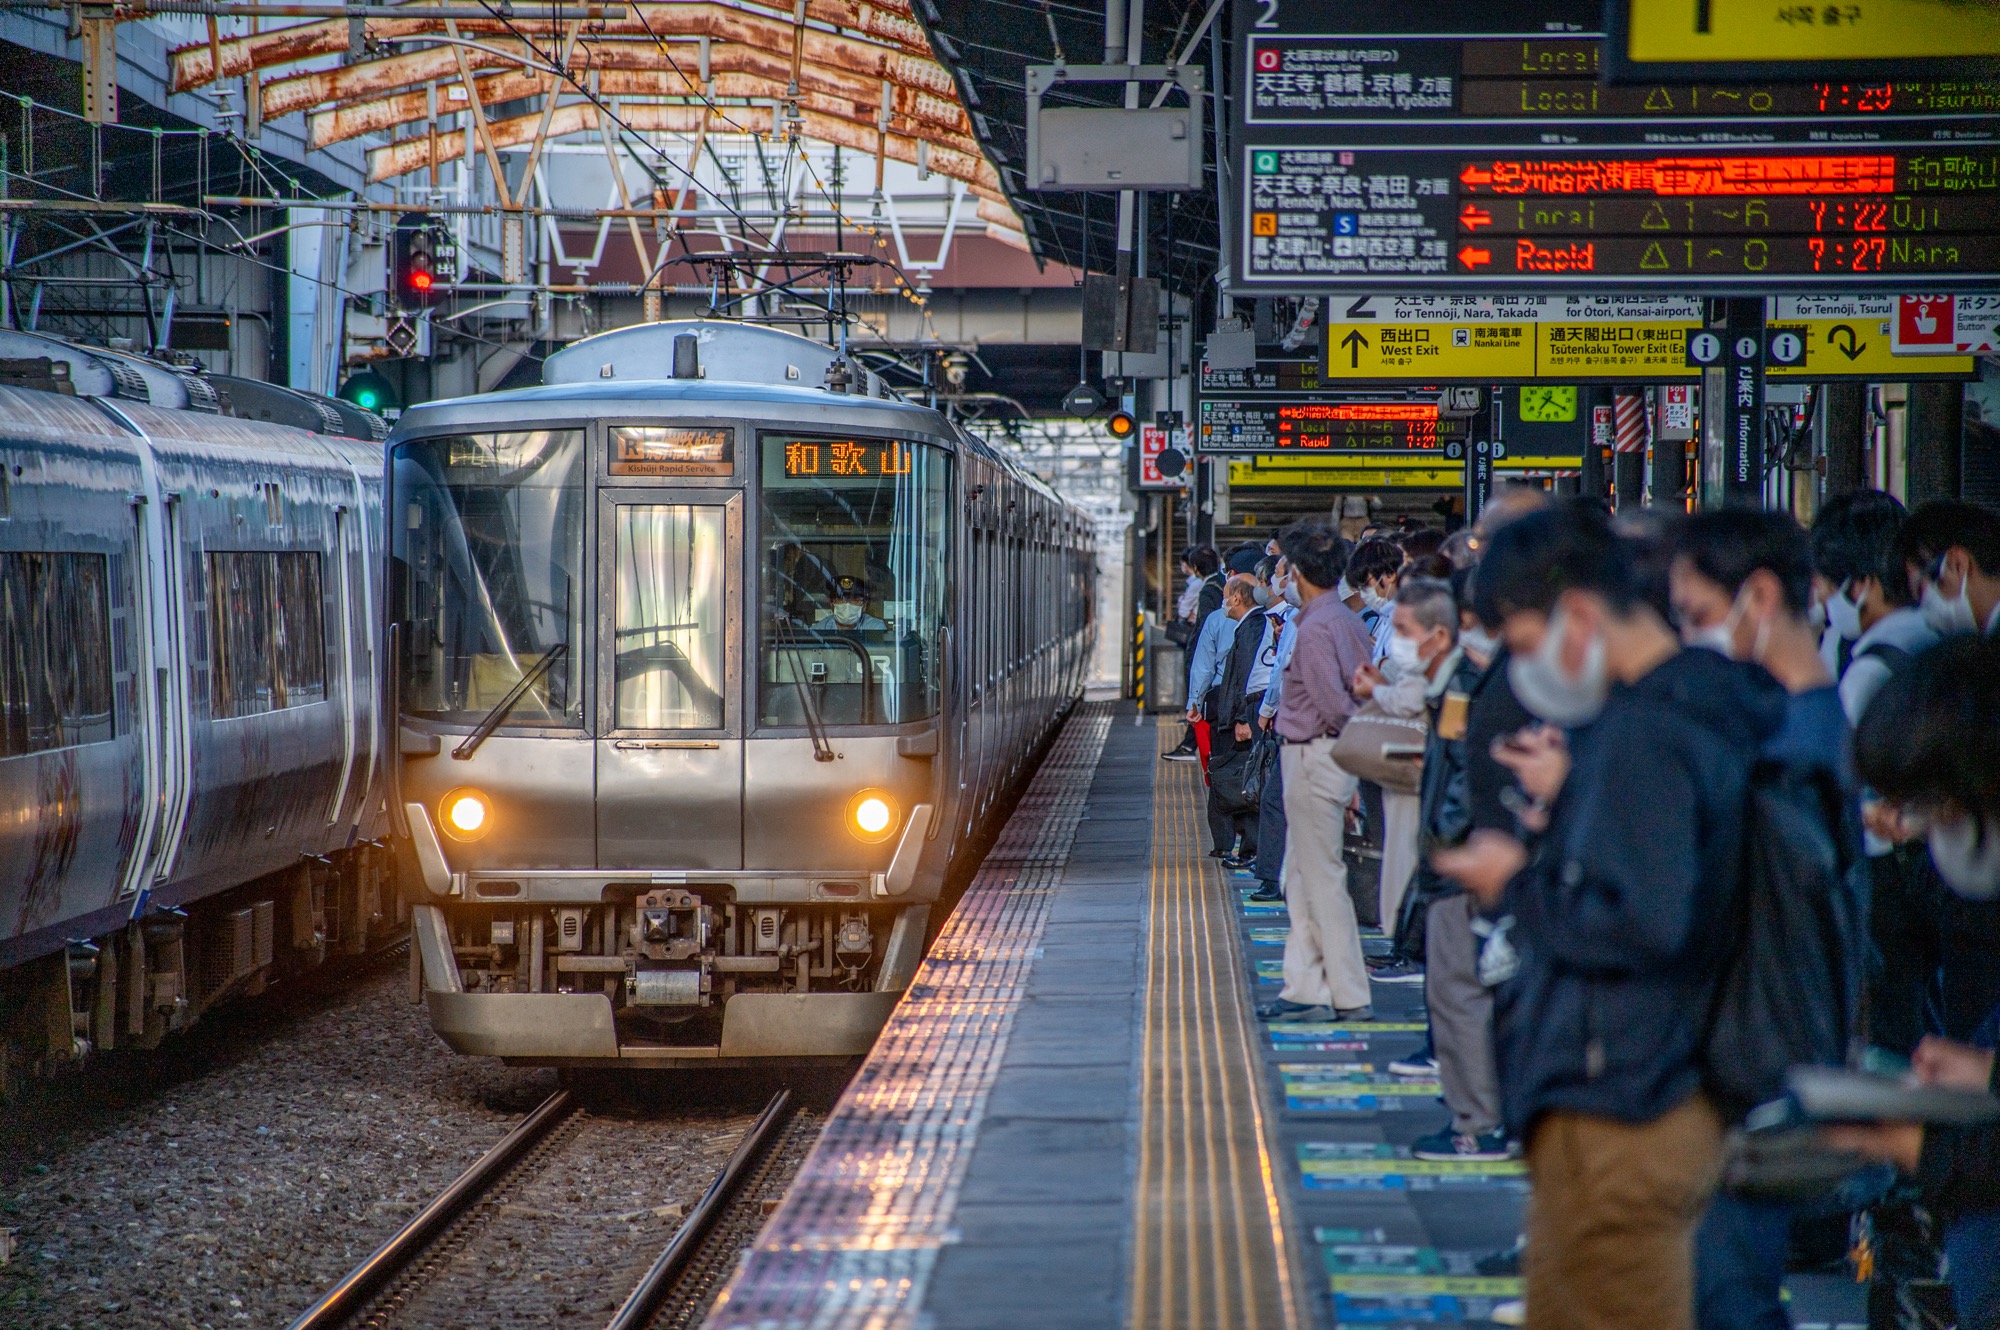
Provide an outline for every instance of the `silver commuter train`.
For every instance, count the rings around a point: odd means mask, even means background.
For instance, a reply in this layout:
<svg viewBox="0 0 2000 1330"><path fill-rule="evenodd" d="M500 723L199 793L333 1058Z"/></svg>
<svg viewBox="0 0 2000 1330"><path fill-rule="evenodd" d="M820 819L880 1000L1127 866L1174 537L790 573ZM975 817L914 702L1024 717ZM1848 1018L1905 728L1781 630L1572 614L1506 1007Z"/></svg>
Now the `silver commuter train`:
<svg viewBox="0 0 2000 1330"><path fill-rule="evenodd" d="M916 969L947 872L992 821L998 802L1080 693L1091 637L1092 529L1083 512L935 411L873 394L868 372L803 336L733 323L645 325L590 337L549 357L541 387L427 404L405 413L389 443L390 558L385 594L399 757L393 797L408 879L422 884L413 913L431 1023L453 1049L532 1063L673 1067L864 1053Z"/></svg>
<svg viewBox="0 0 2000 1330"><path fill-rule="evenodd" d="M403 924L386 847L374 570L380 565L382 421L356 407L253 381L194 375L143 358L0 329L0 1013L0 1081L15 1061L157 1042L221 999L396 932Z"/></svg>

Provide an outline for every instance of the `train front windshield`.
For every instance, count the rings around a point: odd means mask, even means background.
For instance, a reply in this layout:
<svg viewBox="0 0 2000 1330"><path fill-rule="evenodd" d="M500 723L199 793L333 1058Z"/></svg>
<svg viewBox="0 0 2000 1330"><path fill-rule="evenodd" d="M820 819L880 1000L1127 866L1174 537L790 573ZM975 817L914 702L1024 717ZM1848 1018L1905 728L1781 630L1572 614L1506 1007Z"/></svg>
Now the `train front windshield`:
<svg viewBox="0 0 2000 1330"><path fill-rule="evenodd" d="M400 510L390 522L396 564L391 615L402 624L402 707L408 713L446 722L477 723L528 679L529 683L506 712L509 723L580 727L584 592L585 436L581 430L540 430L431 437L403 443L395 449L394 493Z"/></svg>
<svg viewBox="0 0 2000 1330"><path fill-rule="evenodd" d="M939 711L949 532L947 505L949 455L942 449L906 440L768 433L760 438L760 622L758 710L762 724L778 726L897 724L926 719Z"/></svg>

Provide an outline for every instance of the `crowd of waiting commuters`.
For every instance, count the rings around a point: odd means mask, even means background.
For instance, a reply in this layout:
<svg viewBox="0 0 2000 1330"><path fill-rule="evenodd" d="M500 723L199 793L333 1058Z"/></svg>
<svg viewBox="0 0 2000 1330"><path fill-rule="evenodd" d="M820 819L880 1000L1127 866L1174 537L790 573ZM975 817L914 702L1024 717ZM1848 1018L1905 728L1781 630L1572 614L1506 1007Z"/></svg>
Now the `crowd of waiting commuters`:
<svg viewBox="0 0 2000 1330"><path fill-rule="evenodd" d="M1735 510L1614 519L1598 507L1521 488L1500 493L1473 530L1344 537L1317 520L1291 525L1267 545L1187 551L1178 636L1188 651L1188 737L1167 759L1206 763L1212 855L1288 908L1283 991L1258 1014L1279 1021L1371 1021L1373 984L1423 983L1431 1038L1390 1073L1439 1080L1449 1120L1412 1147L1421 1160L1526 1159L1533 1184L1525 1234L1481 1273L1525 1273L1526 1301L1502 1313L1532 1326L1783 1330L1787 1261L1841 1259L1869 1285L1870 1326L2000 1328L2000 1132L1969 1093L1943 1113L1911 1094L1876 1109L1809 1113L1788 1089L1788 1063L1841 1065L1861 1084L1993 1092L2000 1027L2000 515L1963 503L1905 507L1879 491L1828 502L1808 531L1782 512ZM1365 955L1361 925L1370 914L1394 943L1387 955ZM1354 881L1380 862L1374 890Z"/></svg>

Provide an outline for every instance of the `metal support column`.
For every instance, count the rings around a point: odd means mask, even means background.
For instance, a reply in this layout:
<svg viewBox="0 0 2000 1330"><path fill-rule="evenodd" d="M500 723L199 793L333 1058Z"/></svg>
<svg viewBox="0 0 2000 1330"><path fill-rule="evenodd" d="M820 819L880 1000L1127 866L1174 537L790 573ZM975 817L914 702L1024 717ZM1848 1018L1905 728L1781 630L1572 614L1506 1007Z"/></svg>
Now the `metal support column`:
<svg viewBox="0 0 2000 1330"><path fill-rule="evenodd" d="M1963 386L1957 382L1921 382L1908 384L1906 439L1906 497L1911 508L1929 501L1959 499L1961 491L1961 455L1963 428Z"/></svg>
<svg viewBox="0 0 2000 1330"><path fill-rule="evenodd" d="M1820 432L1821 454L1824 460L1823 495L1828 500L1869 486L1864 454L1868 431L1866 406L1867 386L1861 383L1828 383L1822 385L1817 426Z"/></svg>

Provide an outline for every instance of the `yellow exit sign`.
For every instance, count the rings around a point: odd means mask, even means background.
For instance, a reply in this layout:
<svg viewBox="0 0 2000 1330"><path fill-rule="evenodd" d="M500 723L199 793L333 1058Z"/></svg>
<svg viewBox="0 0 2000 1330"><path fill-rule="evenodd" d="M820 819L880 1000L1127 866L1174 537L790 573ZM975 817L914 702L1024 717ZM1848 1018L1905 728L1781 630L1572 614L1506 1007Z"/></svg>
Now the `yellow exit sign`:
<svg viewBox="0 0 2000 1330"><path fill-rule="evenodd" d="M1606 63L1615 83L1654 79L1789 79L1938 76L1965 78L1990 77L2000 62L2000 6L1963 0L1820 0L1819 4L1775 0L1615 0Z"/></svg>

